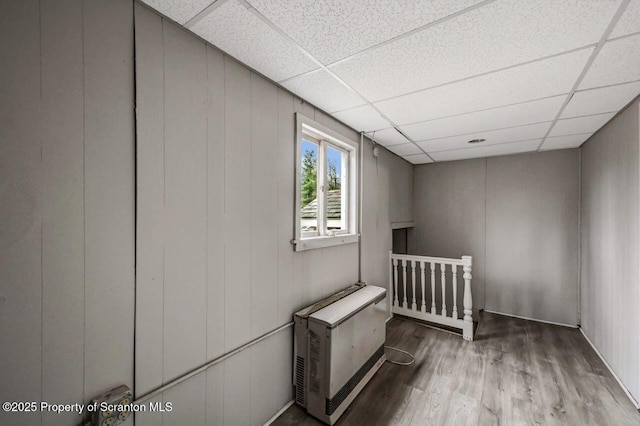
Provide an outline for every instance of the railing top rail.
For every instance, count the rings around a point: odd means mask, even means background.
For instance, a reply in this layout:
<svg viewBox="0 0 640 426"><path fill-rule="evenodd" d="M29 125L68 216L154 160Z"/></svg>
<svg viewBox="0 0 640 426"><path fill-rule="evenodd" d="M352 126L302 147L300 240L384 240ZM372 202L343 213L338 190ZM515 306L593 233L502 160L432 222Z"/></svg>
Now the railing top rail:
<svg viewBox="0 0 640 426"><path fill-rule="evenodd" d="M421 262L446 264L453 265L463 265L464 263L462 258L457 259L453 258L431 257L427 256L411 255L392 253L390 255L392 259L405 260L413 260Z"/></svg>

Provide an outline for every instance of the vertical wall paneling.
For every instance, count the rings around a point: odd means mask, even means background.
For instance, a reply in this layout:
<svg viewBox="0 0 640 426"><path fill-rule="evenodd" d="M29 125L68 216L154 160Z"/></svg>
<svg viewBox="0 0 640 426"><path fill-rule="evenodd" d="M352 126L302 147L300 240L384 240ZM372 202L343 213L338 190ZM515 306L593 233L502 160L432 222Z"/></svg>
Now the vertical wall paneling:
<svg viewBox="0 0 640 426"><path fill-rule="evenodd" d="M224 55L210 46L207 46L207 86L208 90L207 119L207 235L207 359L211 360L223 354L225 350L225 341L224 337L225 327L225 241L224 237L225 203L225 110Z"/></svg>
<svg viewBox="0 0 640 426"><path fill-rule="evenodd" d="M155 411L146 410L134 414L135 426L163 426L163 412L159 411ZM148 407L152 404L157 405L158 404L162 405L164 403L163 399L163 395L159 395L149 400L144 404Z"/></svg>
<svg viewBox="0 0 640 426"><path fill-rule="evenodd" d="M43 301L42 316L42 400L63 403L83 402L83 369L78 367L84 364L84 150L82 2L78 0L67 0L63 2L41 1L41 54L42 180L42 297ZM71 424L77 421L77 413L44 413L42 415L44 424L65 423Z"/></svg>
<svg viewBox="0 0 640 426"><path fill-rule="evenodd" d="M133 23L132 2L124 0L109 1L92 0L84 2L84 73L85 149L85 375L84 383L85 399L101 393L119 384L133 385L134 263L134 184L133 51Z"/></svg>
<svg viewBox="0 0 640 426"><path fill-rule="evenodd" d="M293 312L357 281L358 245L352 244L295 253L292 248L295 163L295 112L300 112L357 141L357 133L277 86L143 6L136 3L138 163L138 251L139 257L136 330L136 377L139 396L187 371L233 350L259 336L291 321ZM175 411L163 414L163 423L262 424L292 398L292 328L288 328L231 357L165 393L161 400L175 402ZM380 201L377 181L370 184L365 219L374 224L367 255L375 275L383 275L377 285L385 285L387 274L387 250L391 247L390 210L388 203L398 178L411 194L411 165L387 152L381 163L397 161L406 169L397 175L387 166ZM137 415L146 425L157 420L152 414Z"/></svg>
<svg viewBox="0 0 640 426"><path fill-rule="evenodd" d="M474 257L472 288L475 309L484 309L572 325L577 324L577 301L578 237L578 150L564 150L522 155L508 156L433 164L416 167L414 184L415 228L408 230L409 253L450 257L469 255ZM461 282L457 292L461 295Z"/></svg>
<svg viewBox="0 0 640 426"><path fill-rule="evenodd" d="M156 326L163 323L164 277L164 237L165 229L163 222L165 199L164 154L165 148L164 125L156 125L164 121L164 55L162 25L162 18L136 3L135 7L136 31L136 44L146 48L136 50L136 74L145 78L138 78L136 86L137 98L136 104L137 146L137 233L136 298L145 302L136 304L136 329L142 331L136 334L136 396L140 396L161 385L163 369L163 327Z"/></svg>
<svg viewBox="0 0 640 426"><path fill-rule="evenodd" d="M206 361L206 280L207 266L206 257L207 195L207 76L206 45L180 28L165 23L163 27L165 52L164 56L165 94L164 122L165 130L165 238L164 357L164 381L174 379Z"/></svg>
<svg viewBox="0 0 640 426"><path fill-rule="evenodd" d="M463 255L473 255L472 289L474 310L485 307L485 259L486 235L485 230L486 218L485 214L486 200L486 159L475 159L464 161L458 161L417 166L414 171L414 191L415 227L408 230L408 251L412 254L458 258ZM463 294L461 286L457 294Z"/></svg>
<svg viewBox="0 0 640 426"><path fill-rule="evenodd" d="M251 72L230 58L225 56L225 232L225 351L229 351L250 340L251 328L250 302L251 298L251 268L247 265L251 251L251 153Z"/></svg>
<svg viewBox="0 0 640 426"><path fill-rule="evenodd" d="M283 324L292 320L292 314L299 305L294 295L298 286L294 277L294 254L291 242L293 238L294 220L294 152L295 125L294 120L294 99L292 95L282 89L278 89L278 128L276 164L278 173L277 177L278 187L277 249L278 257L278 294L277 323Z"/></svg>
<svg viewBox="0 0 640 426"><path fill-rule="evenodd" d="M292 399L292 393L291 374L293 362L293 356L292 351L283 352L283 348L288 348L293 339L293 328L289 328L257 344L251 348L251 363L252 367L251 386L251 425L262 425L289 401Z"/></svg>
<svg viewBox="0 0 640 426"><path fill-rule="evenodd" d="M225 361L224 370L224 386L223 401L224 425L230 426L251 424L251 364L252 360L251 353L251 349L240 352Z"/></svg>
<svg viewBox="0 0 640 426"><path fill-rule="evenodd" d="M204 425L206 416L206 403L205 399L206 379L206 374L198 374L190 379L179 384L174 387L167 390L164 394L164 401L172 403L172 410L168 411L163 414L162 425L167 426L199 425Z"/></svg>
<svg viewBox="0 0 640 426"><path fill-rule="evenodd" d="M206 424L214 426L224 424L224 369L225 363L223 362L206 370L206 379L207 383L206 394Z"/></svg>
<svg viewBox="0 0 640 426"><path fill-rule="evenodd" d="M0 291L0 340L3 344L0 353L3 385L0 389L2 401L25 400L41 400L42 283L41 184L41 144L39 131L40 103L40 21L38 2L31 0L4 4L0 20L0 91L0 173L2 177L0 189ZM40 424L40 417L27 414L10 414L0 411L0 423Z"/></svg>
<svg viewBox="0 0 640 426"><path fill-rule="evenodd" d="M640 227L638 221L640 214L640 159L640 103L636 101L594 135L582 146L581 215L581 326L583 330L636 400L640 401L640 275L638 268L640 261Z"/></svg>
<svg viewBox="0 0 640 426"><path fill-rule="evenodd" d="M561 150L532 154L487 158L486 229L486 276L487 288L486 309L496 311L571 325L577 325L578 241L578 191L579 167L577 150Z"/></svg>
<svg viewBox="0 0 640 426"><path fill-rule="evenodd" d="M362 280L368 283L375 279L376 275L375 270L375 262L377 261L374 250L377 244L378 228L377 201L375 205L371 202L377 200L377 196L383 195L378 190L377 182L378 176L378 166L376 157L373 156L373 151L368 142L364 142L363 169L363 198L365 201L361 207L363 211L361 243L362 245Z"/></svg>
<svg viewBox="0 0 640 426"><path fill-rule="evenodd" d="M278 290L278 163L278 88L262 77L251 73L251 190L250 194L251 206L251 306L251 338L257 338L282 324L277 324Z"/></svg>

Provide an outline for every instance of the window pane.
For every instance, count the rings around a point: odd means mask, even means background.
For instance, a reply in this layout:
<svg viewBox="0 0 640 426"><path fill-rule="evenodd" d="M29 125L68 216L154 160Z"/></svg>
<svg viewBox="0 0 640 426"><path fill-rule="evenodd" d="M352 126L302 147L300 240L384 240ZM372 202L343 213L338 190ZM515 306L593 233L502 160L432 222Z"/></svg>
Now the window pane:
<svg viewBox="0 0 640 426"><path fill-rule="evenodd" d="M326 207L327 217L327 231L339 231L347 229L346 222L347 213L346 210L347 202L346 204L348 186L342 184L347 181L346 176L347 158L348 154L327 144L326 157L326 175L327 197Z"/></svg>
<svg viewBox="0 0 640 426"><path fill-rule="evenodd" d="M301 161L302 161L300 179L301 177L301 233L317 233L318 229L318 220L317 185L318 163L318 145L303 138L301 146L302 150Z"/></svg>

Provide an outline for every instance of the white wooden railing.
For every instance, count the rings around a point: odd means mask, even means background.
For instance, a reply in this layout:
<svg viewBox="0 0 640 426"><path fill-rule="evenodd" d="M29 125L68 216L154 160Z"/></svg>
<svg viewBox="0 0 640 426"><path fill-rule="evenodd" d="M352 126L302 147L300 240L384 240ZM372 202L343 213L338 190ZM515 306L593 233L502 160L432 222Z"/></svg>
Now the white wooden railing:
<svg viewBox="0 0 640 426"><path fill-rule="evenodd" d="M472 256L466 256L456 259L398 254L389 251L390 273L390 285L389 292L393 295L392 306L392 313L402 315L451 327L461 329L465 340L473 341L472 297L471 286ZM458 270L460 266L463 272L462 277L464 281L463 308L463 318L459 319L458 308ZM447 293L451 294L451 314L448 316L447 303ZM440 269L440 285L438 290L438 283L436 279L437 269ZM449 276L451 291L447 292L447 275ZM439 312L436 304L438 291L439 300L441 307ZM430 276L430 285L427 284L427 276ZM427 304L430 300L430 309L427 309ZM430 299L428 292L430 288Z"/></svg>

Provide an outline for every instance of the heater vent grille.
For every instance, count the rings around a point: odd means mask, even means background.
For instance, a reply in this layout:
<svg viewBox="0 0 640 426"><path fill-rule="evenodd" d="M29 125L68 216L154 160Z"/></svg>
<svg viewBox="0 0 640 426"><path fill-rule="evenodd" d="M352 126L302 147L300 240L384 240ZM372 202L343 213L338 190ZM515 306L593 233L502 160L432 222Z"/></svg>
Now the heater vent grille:
<svg viewBox="0 0 640 426"><path fill-rule="evenodd" d="M301 405L305 405L305 361L303 357L298 356L296 360L296 402Z"/></svg>
<svg viewBox="0 0 640 426"><path fill-rule="evenodd" d="M358 384L367 373L384 354L384 346L381 346L368 360L352 377L336 394L332 399L326 399L325 409L325 413L330 416L339 407L349 394Z"/></svg>

